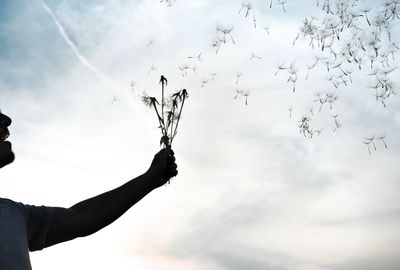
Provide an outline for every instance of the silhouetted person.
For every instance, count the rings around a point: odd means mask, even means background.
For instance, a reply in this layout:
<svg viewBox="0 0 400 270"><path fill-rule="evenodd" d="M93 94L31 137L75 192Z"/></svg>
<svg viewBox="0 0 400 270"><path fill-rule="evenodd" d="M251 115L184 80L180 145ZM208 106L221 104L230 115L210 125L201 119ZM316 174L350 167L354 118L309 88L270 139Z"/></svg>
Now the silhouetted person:
<svg viewBox="0 0 400 270"><path fill-rule="evenodd" d="M163 185L172 177L178 174L173 151L168 147L156 153L149 169L143 174L115 189L78 203L69 208L57 207L35 206L20 203L7 199L0 198L0 270L31 270L29 251L40 250L47 247L79 237L84 237L94 233L110 224L117 219L132 206L153 190ZM8 127L11 123L11 119L0 112L0 169L14 161L14 155L10 142L5 141L9 135Z"/></svg>

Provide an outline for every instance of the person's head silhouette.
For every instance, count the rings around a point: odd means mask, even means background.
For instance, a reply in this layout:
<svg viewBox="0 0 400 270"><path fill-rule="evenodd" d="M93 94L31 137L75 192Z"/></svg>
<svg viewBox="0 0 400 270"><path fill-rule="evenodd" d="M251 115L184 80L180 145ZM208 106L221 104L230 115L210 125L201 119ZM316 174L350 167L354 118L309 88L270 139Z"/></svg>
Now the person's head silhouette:
<svg viewBox="0 0 400 270"><path fill-rule="evenodd" d="M8 129L12 121L9 117L0 112L0 168L1 168L13 162L15 157L15 156L12 150L11 143L8 141L6 141L10 133Z"/></svg>

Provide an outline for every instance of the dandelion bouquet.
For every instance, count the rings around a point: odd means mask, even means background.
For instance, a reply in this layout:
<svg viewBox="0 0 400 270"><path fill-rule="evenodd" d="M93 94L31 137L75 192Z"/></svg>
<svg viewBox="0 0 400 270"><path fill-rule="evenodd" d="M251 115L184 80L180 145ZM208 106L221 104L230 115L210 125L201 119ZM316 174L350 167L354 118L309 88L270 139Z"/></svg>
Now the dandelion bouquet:
<svg viewBox="0 0 400 270"><path fill-rule="evenodd" d="M160 140L160 144L164 147L171 145L177 133L177 129L180 121L183 107L188 96L187 90L185 89L177 91L167 98L165 98L165 88L168 82L164 76L161 76L160 82L162 90L161 97L161 103L154 97L146 95L142 95L142 100L146 105L155 110L158 119L159 127L161 130L162 135Z"/></svg>

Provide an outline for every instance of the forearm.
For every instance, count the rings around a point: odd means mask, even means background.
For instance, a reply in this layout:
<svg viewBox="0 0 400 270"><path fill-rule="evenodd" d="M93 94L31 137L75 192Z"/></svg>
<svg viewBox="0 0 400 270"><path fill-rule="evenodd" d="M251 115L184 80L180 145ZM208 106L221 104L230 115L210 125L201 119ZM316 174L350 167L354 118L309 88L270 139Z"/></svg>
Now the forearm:
<svg viewBox="0 0 400 270"><path fill-rule="evenodd" d="M84 235L89 235L105 227L115 221L131 207L153 190L153 189L149 184L151 181L149 174L144 174L136 178L117 188L78 203L70 208L72 210L84 217L85 225L85 230Z"/></svg>
<svg viewBox="0 0 400 270"><path fill-rule="evenodd" d="M144 174L115 189L78 203L69 208L55 207L53 209L54 216L47 235L46 243L46 247L51 246L56 244L92 234L112 223L128 210L131 207L139 201L154 189L163 185L173 177L177 175L177 167L173 151L168 147L161 150L156 154L148 171Z"/></svg>

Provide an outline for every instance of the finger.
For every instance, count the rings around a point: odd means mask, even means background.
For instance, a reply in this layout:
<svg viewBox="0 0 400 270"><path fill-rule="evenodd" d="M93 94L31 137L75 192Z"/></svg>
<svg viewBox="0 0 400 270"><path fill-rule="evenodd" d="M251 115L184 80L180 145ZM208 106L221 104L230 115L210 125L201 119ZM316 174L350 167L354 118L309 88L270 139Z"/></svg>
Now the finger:
<svg viewBox="0 0 400 270"><path fill-rule="evenodd" d="M174 151L171 149L171 145L167 145L166 147L161 150L161 151L165 151L168 155L174 155Z"/></svg>
<svg viewBox="0 0 400 270"><path fill-rule="evenodd" d="M178 172L178 170L176 169L171 169L170 171L169 169L168 176L169 177L173 177L177 176Z"/></svg>
<svg viewBox="0 0 400 270"><path fill-rule="evenodd" d="M176 159L174 156L170 155L169 157L168 155L167 162L168 163L173 163L177 160Z"/></svg>
<svg viewBox="0 0 400 270"><path fill-rule="evenodd" d="M177 168L177 164L175 163L171 164L168 166L168 169L176 169Z"/></svg>
<svg viewBox="0 0 400 270"><path fill-rule="evenodd" d="M175 164L173 164L169 166L168 169L167 174L169 177L173 177L177 175L178 173L177 169L177 165Z"/></svg>
<svg viewBox="0 0 400 270"><path fill-rule="evenodd" d="M165 148L165 149L170 155L174 155L174 151L172 150L172 146L171 145L167 145Z"/></svg>
<svg viewBox="0 0 400 270"><path fill-rule="evenodd" d="M167 149L169 148L165 148L161 149L158 153L159 156L164 159L167 159L170 154L170 150Z"/></svg>

